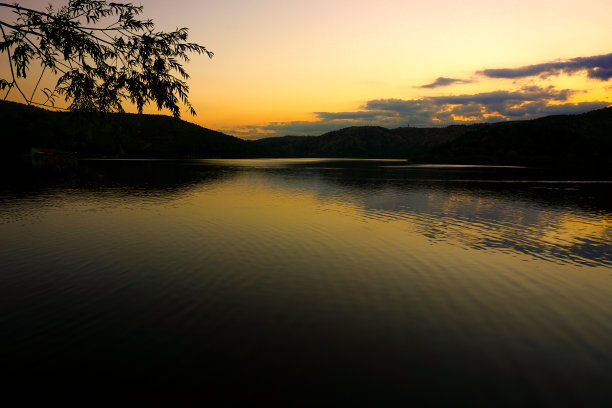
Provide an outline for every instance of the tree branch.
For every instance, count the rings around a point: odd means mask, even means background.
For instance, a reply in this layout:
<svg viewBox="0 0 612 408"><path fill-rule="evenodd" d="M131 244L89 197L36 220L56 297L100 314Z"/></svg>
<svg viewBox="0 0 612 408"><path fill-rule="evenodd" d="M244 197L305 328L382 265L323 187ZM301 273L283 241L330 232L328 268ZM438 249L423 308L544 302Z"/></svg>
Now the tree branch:
<svg viewBox="0 0 612 408"><path fill-rule="evenodd" d="M13 87L13 85L11 82L8 86L8 89L3 99L4 100L6 100L11 91Z"/></svg>
<svg viewBox="0 0 612 408"><path fill-rule="evenodd" d="M13 65L9 48L7 48L7 51L10 68L12 80L11 87L7 93L6 97L5 95L5 100L13 86L18 90L23 97L27 104L28 100L28 99L20 88L16 80ZM2 33L5 42L6 41L6 35L3 27L0 24L0 29Z"/></svg>
<svg viewBox="0 0 612 408"><path fill-rule="evenodd" d="M28 30L24 30L18 26L12 25L4 22L0 20L0 26L4 25L5 26L19 32L26 34L30 34L35 35L39 37L42 37L42 35L43 34Z"/></svg>
<svg viewBox="0 0 612 408"><path fill-rule="evenodd" d="M39 84L45 72L46 68L46 66L43 66L43 69L35 86L32 92L29 102L31 104L36 90L37 90Z"/></svg>
<svg viewBox="0 0 612 408"><path fill-rule="evenodd" d="M5 7L14 9L20 11L25 11L40 15L43 15L47 17L55 19L56 17L47 13L41 11L28 8L20 6L17 4L12 4L1 2L0 3L0 7Z"/></svg>
<svg viewBox="0 0 612 408"><path fill-rule="evenodd" d="M168 108L176 118L180 116L179 102L184 104L192 114L196 113L188 98L189 89L184 81L190 78L181 63L188 62L190 53L214 55L203 46L187 42L188 30L184 27L171 32L156 32L153 21L134 17L141 13L143 6L108 2L104 0L70 0L67 5L55 10L51 6L43 12L14 4L0 2L0 9L11 9L16 16L12 22L0 21L4 42L1 47L8 53L12 82L3 81L2 86L7 88L6 99L14 86L21 93L26 103L34 105L33 99L48 68L55 74L61 73L53 90L43 90L47 98L42 105L52 102L57 95L63 95L67 101L72 100L71 109L96 109L104 111L121 111L121 101L128 99L137 105L139 112L150 103L156 104L159 109ZM29 99L24 95L16 79L26 76L32 59L40 59L42 70Z"/></svg>

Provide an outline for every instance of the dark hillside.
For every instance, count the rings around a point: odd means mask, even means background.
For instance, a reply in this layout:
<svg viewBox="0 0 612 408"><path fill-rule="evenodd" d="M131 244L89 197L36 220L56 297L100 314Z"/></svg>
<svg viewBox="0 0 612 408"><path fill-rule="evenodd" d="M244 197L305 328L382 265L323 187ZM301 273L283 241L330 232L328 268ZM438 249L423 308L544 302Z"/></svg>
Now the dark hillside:
<svg viewBox="0 0 612 408"><path fill-rule="evenodd" d="M365 126L363 127L350 127L327 133L320 136L288 136L284 137L260 139L255 143L268 147L275 156L282 157L342 157L365 158L406 158L416 153L422 153L433 147L451 140L473 128L469 126L452 126L445 128L399 128L390 130L382 127Z"/></svg>
<svg viewBox="0 0 612 408"><path fill-rule="evenodd" d="M318 137L310 136L303 137L291 136L258 140L254 143L267 147L277 157L343 157L366 158L404 158L415 162L428 163L516 165L542 167L563 167L586 170L601 170L612 169L612 108L606 108L582 114L552 116L531 120L470 125L455 125L442 128L406 128L388 129L380 127L350 127L327 133Z"/></svg>
<svg viewBox="0 0 612 408"><path fill-rule="evenodd" d="M466 133L471 132L483 126L481 123L477 125L453 125L441 128L421 128L405 127L393 129L390 132L401 136L407 144L408 154L406 157L425 152L444 143L449 142Z"/></svg>
<svg viewBox="0 0 612 408"><path fill-rule="evenodd" d="M427 153L416 157L419 161L430 162L523 165L546 167L555 166L601 168L612 169L612 107L577 115L551 116L532 120L500 123L482 126L453 140L432 149Z"/></svg>
<svg viewBox="0 0 612 408"><path fill-rule="evenodd" d="M280 157L379 158L397 158L426 163L520 165L543 167L562 167L598 170L612 170L612 107L577 115L552 116L531 120L471 125L456 125L443 128L406 128L389 129L374 126L350 127L317 136L289 136L263 139L249 142L167 116L151 115L54 112L10 102L0 102L0 121L2 128L0 151L3 156L21 156L33 147L75 151L82 157L111 156L134 157Z"/></svg>
<svg viewBox="0 0 612 408"><path fill-rule="evenodd" d="M311 144L316 143L314 140L320 136L283 136L281 137L271 137L253 141L253 143L264 147L270 151L273 156L278 157L308 157L302 154L302 152L306 151Z"/></svg>
<svg viewBox="0 0 612 408"><path fill-rule="evenodd" d="M264 148L237 138L164 115L148 115L109 113L86 113L56 112L10 102L0 102L0 120L3 136L0 140L1 154L5 156L21 155L33 147L41 147L73 152L78 152L79 156L174 157L248 157L265 155Z"/></svg>

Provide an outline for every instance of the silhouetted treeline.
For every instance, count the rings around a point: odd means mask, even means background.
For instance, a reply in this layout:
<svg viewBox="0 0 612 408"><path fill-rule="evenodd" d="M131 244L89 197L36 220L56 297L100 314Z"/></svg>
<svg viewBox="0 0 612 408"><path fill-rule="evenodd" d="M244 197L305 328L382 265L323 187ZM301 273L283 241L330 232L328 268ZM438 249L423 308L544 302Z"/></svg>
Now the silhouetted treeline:
<svg viewBox="0 0 612 408"><path fill-rule="evenodd" d="M523 165L541 167L564 167L600 170L612 170L612 107L577 115L559 115L530 120L469 125L455 125L442 128L406 128L389 129L378 127L350 127L317 136L292 136L262 139L255 143L269 147L272 155L283 157L344 157L367 158L404 158L417 163Z"/></svg>
<svg viewBox="0 0 612 408"><path fill-rule="evenodd" d="M392 129L372 126L358 127L350 127L330 132L320 136L290 136L260 139L255 143L268 147L273 155L281 157L329 157L372 158L407 158L415 154L424 153L433 147L454 139L480 125L472 126L450 126L446 128L412 128L408 127Z"/></svg>
<svg viewBox="0 0 612 408"><path fill-rule="evenodd" d="M551 116L532 120L469 125L455 125L442 128L416 128L406 127L393 129L371 126L345 128L318 136L286 136L247 141L163 115L152 115L54 112L10 102L0 102L0 119L4 136L0 140L0 150L4 156L20 156L34 147L49 148L78 153L82 157L110 156L131 157L278 157L401 158L419 163L523 165L542 167L562 167L612 170L612 107L577 115Z"/></svg>
<svg viewBox="0 0 612 408"><path fill-rule="evenodd" d="M612 170L612 106L578 115L568 115L550 116L532 120L496 123L481 126L453 140L433 148L423 154L414 154L413 159L421 162L468 163L535 166L542 167L560 167L603 169Z"/></svg>
<svg viewBox="0 0 612 408"><path fill-rule="evenodd" d="M126 157L249 157L266 155L262 148L244 140L164 115L147 115L111 113L80 113L51 111L10 102L0 102L0 121L3 135L0 139L1 154L5 156L23 155L32 148L45 148L77 153L81 157L117 156Z"/></svg>

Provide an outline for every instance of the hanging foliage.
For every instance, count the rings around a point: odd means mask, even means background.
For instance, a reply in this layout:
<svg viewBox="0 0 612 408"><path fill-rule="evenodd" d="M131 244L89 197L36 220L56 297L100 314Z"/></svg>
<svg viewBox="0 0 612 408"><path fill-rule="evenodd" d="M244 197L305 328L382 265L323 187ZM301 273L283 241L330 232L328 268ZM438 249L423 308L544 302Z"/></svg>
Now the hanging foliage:
<svg viewBox="0 0 612 408"><path fill-rule="evenodd" d="M188 28L179 28L171 32L156 31L152 20L138 18L143 10L142 6L135 6L130 3L118 3L95 0L70 0L67 5L55 10L51 5L43 11L23 7L18 4L0 3L0 10L4 9L2 16L13 16L13 20L0 19L1 34L0 53L7 53L11 77L0 79L0 89L5 91L4 100L12 90L19 92L26 103L31 104L44 73L52 73L58 77L54 89L41 89L46 98L42 105L53 106L57 96L63 97L69 104L69 109L79 111L123 112L122 102L128 101L134 104L141 113L145 105L152 103L159 109L169 109L175 117L180 117L180 103L193 115L197 114L188 98L189 88L186 81L189 77L183 66L189 59L190 54L205 54L210 58L214 54L203 46L188 42ZM37 60L43 68L31 97L26 96L19 85L19 80L27 78L30 65Z"/></svg>

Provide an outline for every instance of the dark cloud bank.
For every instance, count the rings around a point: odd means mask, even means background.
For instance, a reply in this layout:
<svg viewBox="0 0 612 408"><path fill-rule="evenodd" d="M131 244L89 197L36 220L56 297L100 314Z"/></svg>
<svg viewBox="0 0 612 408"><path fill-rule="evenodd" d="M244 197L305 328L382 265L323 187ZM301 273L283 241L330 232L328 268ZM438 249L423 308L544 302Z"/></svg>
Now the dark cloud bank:
<svg viewBox="0 0 612 408"><path fill-rule="evenodd" d="M374 125L392 128L406 126L426 127L481 122L494 122L504 120L519 120L557 114L575 114L609 106L610 102L598 101L575 103L567 102L568 98L576 92L567 89L557 90L553 87L544 88L538 87L529 87L516 91L500 91L450 96L440 96L409 100L399 99L378 99L367 101L358 112L316 112L317 121L274 122L262 127L249 127L243 130L245 135L261 130L275 133L265 136L282 135L317 135L344 127L360 125Z"/></svg>
<svg viewBox="0 0 612 408"><path fill-rule="evenodd" d="M487 69L476 71L476 74L484 77L498 79L517 79L538 76L545 78L562 74L573 75L585 72L588 78L604 81L609 81L612 77L612 54L585 57L578 57L570 59L531 65L515 68L505 68ZM473 83L475 80L467 79L463 79L438 77L434 82L417 87L420 88L430 89L448 86L456 84L464 84Z"/></svg>
<svg viewBox="0 0 612 408"><path fill-rule="evenodd" d="M536 76L545 77L562 74L573 75L581 72L585 72L589 78L605 81L612 79L612 54L601 55L588 57L578 57L567 60L563 60L514 68L486 69L476 72L480 75L490 78L499 78L512 79Z"/></svg>
<svg viewBox="0 0 612 408"><path fill-rule="evenodd" d="M348 112L315 112L317 121L274 122L262 127L254 126L245 128L234 134L257 138L251 135L258 132L267 133L267 136L278 135L317 135L344 127L360 125L374 125L392 128L406 126L426 127L479 122L489 122L528 119L557 114L576 114L609 106L609 101L595 101L576 103L568 102L568 98L579 91L567 89L559 90L552 86L546 87L531 86L513 91L503 90L473 94L425 97L418 99L377 99L367 101L358 111ZM481 76L499 79L518 79L536 76L545 77L562 74L571 75L586 72L587 77L602 81L612 80L612 54L587 57L582 57L515 68L486 69L476 72ZM433 82L418 88L432 89L457 84L471 83L473 80L439 77Z"/></svg>

